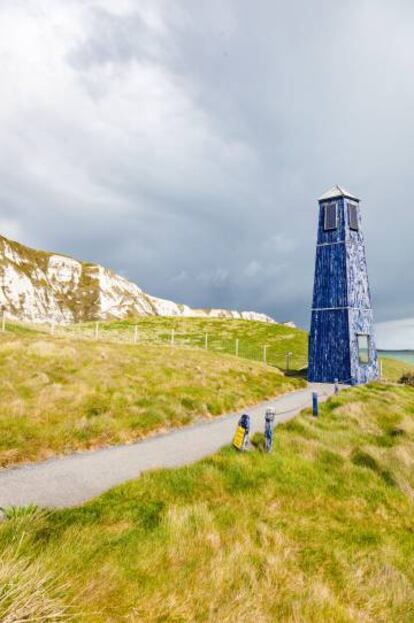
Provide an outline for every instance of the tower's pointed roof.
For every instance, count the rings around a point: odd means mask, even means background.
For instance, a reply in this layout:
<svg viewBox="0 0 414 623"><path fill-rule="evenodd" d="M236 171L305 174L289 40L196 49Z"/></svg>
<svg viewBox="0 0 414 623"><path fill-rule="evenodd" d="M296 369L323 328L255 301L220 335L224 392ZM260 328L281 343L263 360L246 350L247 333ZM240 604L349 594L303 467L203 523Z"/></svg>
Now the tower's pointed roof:
<svg viewBox="0 0 414 623"><path fill-rule="evenodd" d="M324 193L319 199L319 201L322 201L339 197L345 197L358 201L360 200L356 196L349 192L339 185L335 185Z"/></svg>

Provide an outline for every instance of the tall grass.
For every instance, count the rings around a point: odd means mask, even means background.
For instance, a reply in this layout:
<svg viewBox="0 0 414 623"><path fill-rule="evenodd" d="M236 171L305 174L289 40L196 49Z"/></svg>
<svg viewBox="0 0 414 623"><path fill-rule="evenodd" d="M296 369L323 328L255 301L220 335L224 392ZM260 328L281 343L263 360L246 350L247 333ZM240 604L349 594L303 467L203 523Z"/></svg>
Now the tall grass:
<svg viewBox="0 0 414 623"><path fill-rule="evenodd" d="M263 362L265 345L266 347L266 362L284 371L289 367L289 373L301 373L306 376L308 357L308 334L304 330L281 325L254 321L221 319L158 317L142 317L116 321L99 322L99 339L121 343L132 343L136 337L141 344L170 344L174 332L173 340L176 345L205 349L206 345L211 352L234 355L237 349L239 357L255 361ZM383 370L383 378L388 381L396 381L407 371L413 370L414 366L405 362L391 359L387 356L381 358ZM95 339L96 323L84 323L60 328L61 333L76 337L91 340Z"/></svg>
<svg viewBox="0 0 414 623"><path fill-rule="evenodd" d="M26 524L13 516L0 527L0 553L8 550L11 541L19 544L17 558L27 565L37 564L44 574L59 577L63 570L68 584L66 600L75 600L80 621L176 622L239 623L309 622L360 623L412 623L414 612L414 390L410 387L376 384L345 391L321 406L320 418L313 418L309 412L276 429L274 453L269 456L257 450L241 455L229 448L197 464L177 470L156 471L117 488L83 506L32 517Z"/></svg>
<svg viewBox="0 0 414 623"><path fill-rule="evenodd" d="M2 552L0 560L0 622L5 623L36 623L69 622L75 620L74 611L66 600L66 594L67 586L64 582L56 580L51 574L44 571L42 567L34 559L26 558L19 558L18 553L11 546Z"/></svg>
<svg viewBox="0 0 414 623"><path fill-rule="evenodd" d="M212 319L142 318L128 321L102 323L99 339L94 339L94 325L83 325L61 329L59 335L50 336L45 333L46 327L32 327L20 324L7 324L7 332L0 335L0 467L41 459L62 453L133 441L152 433L187 424L200 417L209 417L240 408L304 385L304 374L294 375L306 361L307 336L305 332L287 327L258 322ZM387 359L384 363L384 377L397 381L410 366ZM285 353L292 352L290 360L294 376L284 377L275 366L286 366ZM263 344L267 345L268 367L253 360L263 358ZM139 344L132 343L136 325L138 329ZM239 347L239 357L234 356L236 339ZM175 347L169 344L174 329ZM208 337L208 351L204 350L206 333Z"/></svg>
<svg viewBox="0 0 414 623"><path fill-rule="evenodd" d="M85 341L37 334L9 332L0 336L0 467L26 461L43 459L56 454L137 440L151 433L187 424L198 418L214 416L243 407L301 386L304 381L284 377L277 369L241 359L188 348L172 348L166 345L132 345Z"/></svg>
<svg viewBox="0 0 414 623"><path fill-rule="evenodd" d="M122 343L133 342L136 328L139 342L146 344L170 344L173 330L175 344L203 349L207 346L208 350L220 354L236 354L236 348L241 358L262 362L264 357L264 347L266 346L266 359L269 364L285 370L289 352L289 366L291 371L297 371L307 367L307 335L305 331L282 325L246 320L193 318L157 317L141 317L127 320L103 322L99 323L100 339L116 341ZM96 323L85 323L61 329L69 334L94 339Z"/></svg>

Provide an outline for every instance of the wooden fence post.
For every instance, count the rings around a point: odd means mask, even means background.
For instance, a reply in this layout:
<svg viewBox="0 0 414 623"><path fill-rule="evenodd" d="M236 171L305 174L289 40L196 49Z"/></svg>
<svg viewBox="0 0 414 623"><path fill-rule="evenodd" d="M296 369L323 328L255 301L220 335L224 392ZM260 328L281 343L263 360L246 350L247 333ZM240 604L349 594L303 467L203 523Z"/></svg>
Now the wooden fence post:
<svg viewBox="0 0 414 623"><path fill-rule="evenodd" d="M173 328L171 331L171 346L173 346L175 342L175 332Z"/></svg>
<svg viewBox="0 0 414 623"><path fill-rule="evenodd" d="M7 312L3 311L2 318L2 329L1 327L2 332L5 332L6 330L6 313Z"/></svg>
<svg viewBox="0 0 414 623"><path fill-rule="evenodd" d="M267 364L267 351L268 345L264 345L266 346L263 346L263 363Z"/></svg>
<svg viewBox="0 0 414 623"><path fill-rule="evenodd" d="M135 325L134 330L134 343L137 344L138 340L138 327L139 326Z"/></svg>
<svg viewBox="0 0 414 623"><path fill-rule="evenodd" d="M235 344L235 354L238 358L239 354L239 340L237 337Z"/></svg>
<svg viewBox="0 0 414 623"><path fill-rule="evenodd" d="M95 325L95 339L98 339L99 335L99 322L96 322Z"/></svg>
<svg viewBox="0 0 414 623"><path fill-rule="evenodd" d="M205 336L205 350L208 350L208 334L206 331Z"/></svg>

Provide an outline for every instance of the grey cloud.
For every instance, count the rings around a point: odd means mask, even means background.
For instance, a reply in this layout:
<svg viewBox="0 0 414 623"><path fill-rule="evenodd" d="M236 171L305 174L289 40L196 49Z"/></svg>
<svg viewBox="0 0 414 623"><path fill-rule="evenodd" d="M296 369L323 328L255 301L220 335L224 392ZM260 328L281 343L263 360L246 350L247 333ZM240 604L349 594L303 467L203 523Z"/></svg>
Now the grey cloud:
<svg viewBox="0 0 414 623"><path fill-rule="evenodd" d="M107 10L92 7L89 11L87 22L87 31L82 41L72 48L68 53L67 57L70 64L76 69L81 71L92 68L96 65L111 63L121 64L129 62L135 59L157 59L161 53L162 45L162 39L149 29L139 12L133 11L123 15L114 14Z"/></svg>
<svg viewBox="0 0 414 623"><path fill-rule="evenodd" d="M0 103L0 129L4 154L0 156L0 227L21 236L23 242L101 262L124 274L151 293L193 305L255 309L306 325L309 319L316 227L317 197L332 184L340 183L361 196L372 289L378 319L413 317L412 279L414 212L410 206L411 169L414 152L414 83L412 79L414 6L409 1L356 0L344 3L266 0L258 4L247 0L119 2L103 1L61 3L32 1L24 4L6 3L0 9L0 55L5 96Z"/></svg>

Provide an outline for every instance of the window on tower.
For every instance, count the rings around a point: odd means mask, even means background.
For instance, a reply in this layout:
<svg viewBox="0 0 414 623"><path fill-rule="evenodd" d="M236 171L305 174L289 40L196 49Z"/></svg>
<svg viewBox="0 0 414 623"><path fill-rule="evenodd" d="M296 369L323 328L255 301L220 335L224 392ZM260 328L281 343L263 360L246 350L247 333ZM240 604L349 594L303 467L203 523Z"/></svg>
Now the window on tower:
<svg viewBox="0 0 414 623"><path fill-rule="evenodd" d="M333 204L328 204L324 206L324 231L328 231L337 229L338 224L337 203L331 203Z"/></svg>
<svg viewBox="0 0 414 623"><path fill-rule="evenodd" d="M359 229L358 216L357 205L348 203L348 220L350 229L354 231L358 231Z"/></svg>
<svg viewBox="0 0 414 623"><path fill-rule="evenodd" d="M368 364L370 360L370 339L369 335L365 334L357 334L358 344L359 362L362 364Z"/></svg>

